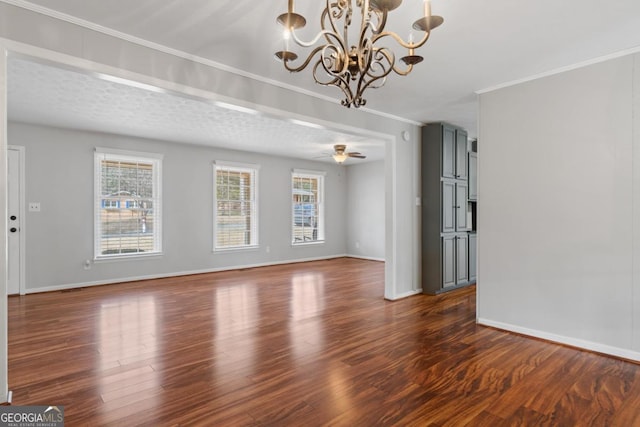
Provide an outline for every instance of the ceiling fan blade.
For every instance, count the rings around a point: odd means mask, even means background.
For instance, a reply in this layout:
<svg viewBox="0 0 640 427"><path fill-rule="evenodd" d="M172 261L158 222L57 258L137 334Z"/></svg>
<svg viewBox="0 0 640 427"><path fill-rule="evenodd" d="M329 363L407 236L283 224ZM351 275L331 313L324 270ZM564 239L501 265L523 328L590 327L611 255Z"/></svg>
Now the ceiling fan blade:
<svg viewBox="0 0 640 427"><path fill-rule="evenodd" d="M349 153L348 156L352 158L354 158L365 159L367 157L364 155L362 155L358 153Z"/></svg>

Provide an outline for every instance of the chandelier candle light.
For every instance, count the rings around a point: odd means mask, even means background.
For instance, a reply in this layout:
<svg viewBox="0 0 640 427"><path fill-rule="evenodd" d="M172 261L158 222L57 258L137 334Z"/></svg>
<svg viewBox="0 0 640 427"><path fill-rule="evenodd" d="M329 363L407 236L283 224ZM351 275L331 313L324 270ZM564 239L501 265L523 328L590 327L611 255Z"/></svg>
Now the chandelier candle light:
<svg viewBox="0 0 640 427"><path fill-rule="evenodd" d="M432 30L443 23L443 17L432 15L430 0L424 0L424 16L413 23L413 30L424 32L419 42L414 42L412 35L406 42L394 32L385 31L388 13L400 6L403 0L328 0L321 16L321 31L309 42L303 41L296 36L295 30L306 26L306 20L303 16L294 12L294 0L288 0L288 12L277 17L277 22L284 26L284 50L276 52L275 56L282 61L285 68L292 72L298 72L304 69L318 56L313 66L313 75L315 82L321 85L339 87L346 97L340 102L347 107L353 106L357 108L366 104L363 94L366 89L383 87L387 77L392 71L401 76L407 76L412 70L414 65L422 61L423 57L415 54L415 50L426 43ZM400 68L393 51L376 43L385 38L393 38L401 48L407 49L407 55L399 59L407 66ZM354 11L353 2L360 9L361 19L360 26L356 35L358 44L349 46L349 31ZM298 59L298 55L289 49L290 39L299 46L313 49L301 65L297 66L291 63Z"/></svg>

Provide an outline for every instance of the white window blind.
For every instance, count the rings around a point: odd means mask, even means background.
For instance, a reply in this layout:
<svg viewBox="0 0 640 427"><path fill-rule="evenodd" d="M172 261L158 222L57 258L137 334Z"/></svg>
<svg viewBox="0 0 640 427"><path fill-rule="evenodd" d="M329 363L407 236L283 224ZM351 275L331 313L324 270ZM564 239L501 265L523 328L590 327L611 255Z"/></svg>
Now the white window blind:
<svg viewBox="0 0 640 427"><path fill-rule="evenodd" d="M98 148L95 153L95 187L94 258L99 259L157 254L162 252L161 189L161 156L147 153L136 153Z"/></svg>
<svg viewBox="0 0 640 427"><path fill-rule="evenodd" d="M257 191L258 167L253 165L241 165L218 161L214 165L214 250L238 249L256 247L258 243L258 214Z"/></svg>

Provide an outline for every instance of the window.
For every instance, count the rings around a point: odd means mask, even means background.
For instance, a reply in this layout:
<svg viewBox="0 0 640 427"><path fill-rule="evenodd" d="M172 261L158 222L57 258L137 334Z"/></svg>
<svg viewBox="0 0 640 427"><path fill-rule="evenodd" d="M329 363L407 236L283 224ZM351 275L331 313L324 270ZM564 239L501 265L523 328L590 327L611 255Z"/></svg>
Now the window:
<svg viewBox="0 0 640 427"><path fill-rule="evenodd" d="M294 170L292 174L292 244L299 244L319 242L324 241L324 173L320 172Z"/></svg>
<svg viewBox="0 0 640 427"><path fill-rule="evenodd" d="M257 247L258 241L257 189L258 173L258 166L216 161L214 167L214 250L239 249Z"/></svg>
<svg viewBox="0 0 640 427"><path fill-rule="evenodd" d="M94 258L100 259L135 256L161 253L161 156L147 153L134 153L125 151L97 148L95 154L95 217Z"/></svg>
<svg viewBox="0 0 640 427"><path fill-rule="evenodd" d="M105 199L103 198L101 202L102 204L102 208L114 209L118 209L119 207L119 201L117 200L109 199Z"/></svg>

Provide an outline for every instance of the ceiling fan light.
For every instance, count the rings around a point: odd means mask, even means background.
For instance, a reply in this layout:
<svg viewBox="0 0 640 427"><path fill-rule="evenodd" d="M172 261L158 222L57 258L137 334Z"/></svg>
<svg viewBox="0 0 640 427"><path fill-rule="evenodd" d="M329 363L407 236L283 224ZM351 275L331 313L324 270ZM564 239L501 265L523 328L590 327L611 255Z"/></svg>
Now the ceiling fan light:
<svg viewBox="0 0 640 427"><path fill-rule="evenodd" d="M337 153L332 155L333 159L339 164L342 164L348 157L348 155L344 153Z"/></svg>

